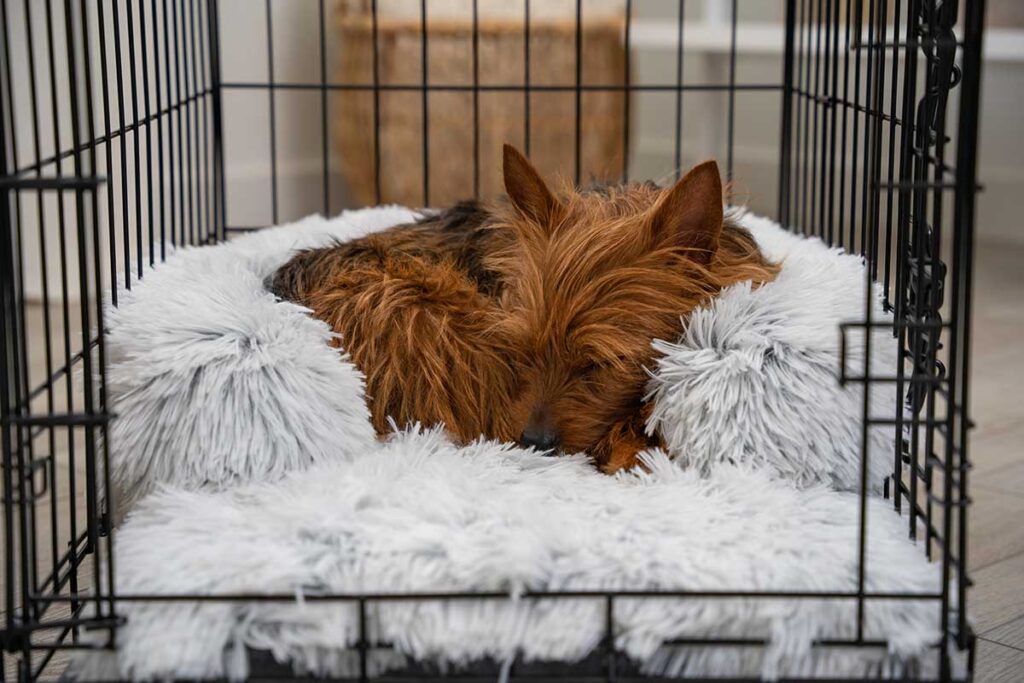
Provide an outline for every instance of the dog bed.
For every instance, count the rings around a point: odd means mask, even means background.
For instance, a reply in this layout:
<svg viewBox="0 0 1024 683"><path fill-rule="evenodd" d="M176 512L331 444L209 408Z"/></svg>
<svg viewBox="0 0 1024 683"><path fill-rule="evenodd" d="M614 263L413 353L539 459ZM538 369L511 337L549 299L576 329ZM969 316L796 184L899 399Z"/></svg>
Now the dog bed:
<svg viewBox="0 0 1024 683"><path fill-rule="evenodd" d="M417 662L450 666L479 661L578 661L592 651L604 635L603 600L521 598L525 590L715 590L856 591L863 384L839 385L839 322L864 318L863 262L751 215L741 217L768 256L783 263L778 279L757 289L738 284L689 317L678 339L654 342L662 355L651 375L652 428L661 432L667 448L643 454L646 469L607 477L595 471L582 454L555 459L488 440L457 448L437 426L402 426L381 444L370 427L359 372L331 342L331 331L296 305L276 300L262 284L296 249L326 244L413 219L413 211L392 207L349 212L331 221L316 217L212 247L181 250L121 297L108 319L110 397L118 417L111 425L112 477L129 515L115 535L119 590L127 593L294 593L294 603L123 603L117 652L84 656L77 665L83 677L242 677L248 673L247 650L263 650L300 672L341 676L357 671L358 616L352 604L304 602L301 596L324 592L499 591L508 599L369 603L369 639L389 645L369 652L373 672ZM933 668L940 616L934 601L868 600L864 637L889 643L873 651L813 646L815 642L854 635L856 603L852 600L639 598L617 600L613 623L616 647L648 673L729 676L898 675ZM868 501L868 590L935 593L940 573L906 537L905 524L883 500ZM893 435L887 427L869 433L869 487L877 493L892 467ZM893 338L882 330L871 335L874 373L892 372L897 354ZM675 638L764 638L766 647L715 648L665 644ZM873 415L893 416L898 400L892 388L871 389ZM847 342L848 372L864 375L864 338ZM876 296L874 319L886 319Z"/></svg>

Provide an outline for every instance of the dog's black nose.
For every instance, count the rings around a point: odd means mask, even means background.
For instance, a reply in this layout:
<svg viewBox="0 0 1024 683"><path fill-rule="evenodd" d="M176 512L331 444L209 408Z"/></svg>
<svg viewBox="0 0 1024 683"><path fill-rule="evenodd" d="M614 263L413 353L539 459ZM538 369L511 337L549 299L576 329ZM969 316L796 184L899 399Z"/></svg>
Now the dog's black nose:
<svg viewBox="0 0 1024 683"><path fill-rule="evenodd" d="M527 447L531 447L540 451L553 451L559 444L558 436L553 430L541 428L528 427L522 433L519 438L520 445Z"/></svg>

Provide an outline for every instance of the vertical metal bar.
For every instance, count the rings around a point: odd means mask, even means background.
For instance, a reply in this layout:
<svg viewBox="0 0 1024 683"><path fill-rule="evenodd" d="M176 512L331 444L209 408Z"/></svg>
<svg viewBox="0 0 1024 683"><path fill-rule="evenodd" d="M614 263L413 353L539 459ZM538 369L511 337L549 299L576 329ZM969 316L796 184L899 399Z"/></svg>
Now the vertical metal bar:
<svg viewBox="0 0 1024 683"><path fill-rule="evenodd" d="M212 120L214 189L215 201L215 233L218 239L224 239L226 226L226 192L225 165L223 149L223 135L224 137L220 45L219 0L209 0L207 26L210 44L210 74L212 97Z"/></svg>
<svg viewBox="0 0 1024 683"><path fill-rule="evenodd" d="M574 155L574 179L577 186L581 183L581 143L582 139L581 132L582 62L582 0L576 0L575 33L575 77L574 100L574 136L575 140Z"/></svg>
<svg viewBox="0 0 1024 683"><path fill-rule="evenodd" d="M803 0L803 19L801 31L803 38L802 52L806 52L803 61L804 70L801 78L802 102L802 113L798 128L803 134L799 138L801 165L801 178L799 182L799 191L801 199L799 203L800 217L800 229L803 234L809 234L810 226L810 219L809 207L811 195L811 184L809 180L809 175L812 164L810 157L810 149L811 109L812 105L811 88L811 71L812 52L811 19L813 12L813 0Z"/></svg>
<svg viewBox="0 0 1024 683"><path fill-rule="evenodd" d="M153 174L154 175L153 161L151 108L148 45L144 0L138 0L139 26L141 49L146 144L147 208L147 216L149 247L148 249L149 263L151 267L155 264L154 203ZM140 278L142 272L140 267Z"/></svg>
<svg viewBox="0 0 1024 683"><path fill-rule="evenodd" d="M127 137L124 96L125 92L123 73L119 9L115 3L111 10L114 44L114 52L118 121L121 138L119 143L121 206L121 226L124 280L123 285L126 289L131 290L131 233L129 223L129 195L127 161ZM109 188L112 193L115 186L114 179L115 173L113 169L107 169L110 175Z"/></svg>
<svg viewBox="0 0 1024 683"><path fill-rule="evenodd" d="M3 408L2 415L28 414L26 373L27 369L25 318L24 274L22 248L22 217L17 189L2 191L3 203L0 207L7 228L2 247L7 253L0 263L9 274L6 301L2 302L5 346L9 343L12 348L4 349L3 360L6 370L0 391L7 399L9 391L11 400ZM34 523L26 481L30 473L28 461L32 458L32 440L30 431L23 438L16 427L15 458L4 458L5 477L11 472L17 472L17 530L21 543L18 549L18 583L21 595L20 605L16 607L13 599L5 605L23 621L32 620L30 597L36 586L35 568ZM10 34L6 1L2 6L3 80L0 87L0 176L8 173L8 152L10 156L10 170L16 172L18 167L16 127L12 93ZM20 646L22 660L31 668L32 654L28 638ZM5 451L11 434L4 430ZM12 571L7 578L12 583L16 582ZM14 539L13 532L5 538Z"/></svg>
<svg viewBox="0 0 1024 683"><path fill-rule="evenodd" d="M846 224L846 187L848 140L848 118L851 105L849 98L850 72L851 38L851 10L852 2L846 2L844 49L843 60L844 64L843 75L842 114L839 173L840 175L838 187L839 203L837 215L839 220L838 232L840 245L852 252L852 225L849 230L850 239L846 239L847 231L843 228Z"/></svg>
<svg viewBox="0 0 1024 683"><path fill-rule="evenodd" d="M606 595L605 600L605 631L604 640L606 651L606 675L605 679L608 683L612 683L616 680L617 672L617 661L618 657L614 637L614 597L611 595Z"/></svg>
<svg viewBox="0 0 1024 683"><path fill-rule="evenodd" d="M530 133L531 87L530 60L530 20L531 0L524 0L524 147L526 156L530 157L531 137Z"/></svg>
<svg viewBox="0 0 1024 683"><path fill-rule="evenodd" d="M112 304L117 305L118 280L117 271L116 236L114 202L115 184L113 178L114 172L110 123L109 85L106 32L103 6L101 2L97 7L103 113L103 128L105 135L105 159L107 175L111 177L107 184L107 208L108 242L110 246L110 261L109 265L110 289ZM56 99L54 105L55 137L58 126ZM52 88L56 87L55 80L51 72ZM59 150L59 139L55 143L55 150ZM53 47L51 43L51 63L53 60ZM63 196L58 194L58 201L63 202ZM60 170L58 161L58 174Z"/></svg>
<svg viewBox="0 0 1024 683"><path fill-rule="evenodd" d="M166 259L167 236L166 231L165 178L164 153L164 119L159 61L160 49L158 25L157 0L151 0L154 76L157 134L157 167L155 171L157 175L159 200L159 229L160 255L161 261ZM154 174L154 170L151 166L150 174Z"/></svg>
<svg viewBox="0 0 1024 683"><path fill-rule="evenodd" d="M968 646L969 626L967 622L968 554L968 475L969 471L968 444L970 424L969 413L969 390L975 223L975 203L977 188L977 148L983 59L982 45L985 11L985 0L968 0L964 19L960 103L957 128L956 192L954 202L953 292L951 320L958 334L953 334L949 357L958 359L959 366L950 370L958 372L960 418L956 435L960 450L958 499L961 505L958 518L957 628L958 645L963 648Z"/></svg>
<svg viewBox="0 0 1024 683"><path fill-rule="evenodd" d="M473 0L472 5L472 104L473 130L473 196L478 199L480 195L480 145L479 114L479 33L478 0Z"/></svg>
<svg viewBox="0 0 1024 683"><path fill-rule="evenodd" d="M381 203L381 155L380 132L381 125L380 116L380 85L379 62L378 15L377 0L372 0L371 4L372 10L371 22L372 44L373 96L373 135L374 157L374 174L375 200L377 204Z"/></svg>
<svg viewBox="0 0 1024 683"><path fill-rule="evenodd" d="M321 120L322 160L322 205L325 216L330 216L329 179L329 157L328 150L329 146L328 129L328 101L325 14L325 0L319 0L318 12L320 67Z"/></svg>
<svg viewBox="0 0 1024 683"><path fill-rule="evenodd" d="M823 11L819 0L819 26L824 21L825 29L823 42L824 50L824 64L822 68L823 85L818 92L819 106L821 110L820 143L820 162L818 182L816 193L818 200L817 227L816 234L824 240L826 235L827 181L829 164L828 123L831 114L835 114L830 93L831 62L834 55L830 49L830 44L834 26L832 22L832 0L827 0Z"/></svg>
<svg viewBox="0 0 1024 683"><path fill-rule="evenodd" d="M855 21L855 38L858 44L857 49L854 53L854 89L852 107L852 113L853 125L851 150L852 158L850 176L851 180L850 201L850 241L847 249L852 251L856 240L857 178L857 154L859 138L859 117L861 73L861 61L859 49L862 18L862 6L858 4L858 9ZM863 236L862 243L859 253L863 254Z"/></svg>
<svg viewBox="0 0 1024 683"><path fill-rule="evenodd" d="M899 80L899 43L901 12L901 0L895 0L891 56L888 143L888 165L886 178L889 186L886 190L885 248L884 263L883 296L887 305L892 306L892 238L894 198L893 185L895 181L896 132L898 115L897 108L897 100ZM901 490L896 486L896 508L900 509ZM900 432L896 431L896 442L899 442Z"/></svg>
<svg viewBox="0 0 1024 683"><path fill-rule="evenodd" d="M422 117L422 144L423 166L423 188L424 206L430 206L429 183L429 111L428 92L429 72L428 51L427 4L426 0L421 0L420 9L421 49L421 67L422 71L421 78L422 89L421 93Z"/></svg>
<svg viewBox="0 0 1024 683"><path fill-rule="evenodd" d="M684 60L684 34L685 12L685 0L679 0L677 34L675 110L676 114L675 129L675 143L674 147L675 159L675 179L677 180L681 177L682 167L683 100ZM783 182L780 173L780 201L782 196L781 189ZM783 99L785 103L786 97L784 89ZM782 127L785 129L785 122Z"/></svg>
<svg viewBox="0 0 1024 683"><path fill-rule="evenodd" d="M84 189L76 189L75 194L79 289L81 300L79 308L81 328L83 403L85 414L97 415L94 385L94 367L91 349L92 319L88 300L89 286L89 267L87 257L90 231L86 227L85 193ZM85 83L90 66L85 62L84 45L80 48L75 36L72 0L65 0L65 29L68 48L69 96L71 108L71 122L74 172L76 177L85 177L93 172L93 159L81 152L83 140L80 105L91 111L92 103L79 93L79 77ZM85 428L85 445L87 530L87 549L93 552L93 581L99 581L102 574L98 549L98 493L95 425L89 423ZM102 601L96 601L94 614L100 618L104 612ZM84 15L79 18L83 25L87 23ZM83 49L83 55L77 55L78 49Z"/></svg>
<svg viewBox="0 0 1024 683"><path fill-rule="evenodd" d="M19 372L16 361L17 356L15 326L16 294L18 285L15 279L14 251L15 236L10 199L11 189L2 189L0 193L0 415L5 417L14 413L21 399L16 376ZM6 630L14 631L20 613L16 607L15 589L17 582L16 555L21 548L17 545L19 518L14 504L15 494L14 478L22 456L17 444L21 442L18 429L5 419L0 424L0 448L2 452L2 467L4 519L4 539L8 551L3 553L5 625ZM7 105L6 98L0 97L0 177L9 173L7 156L8 137L3 112ZM10 41L5 21L2 37L5 45ZM21 606L29 604L23 600Z"/></svg>
<svg viewBox="0 0 1024 683"><path fill-rule="evenodd" d="M841 185L838 191L835 183L837 159L836 149L837 141L837 121L839 114L838 93L839 35L840 31L839 0L829 0L832 7L829 20L832 28L831 61L832 70L831 74L830 105L831 109L828 147L829 151L827 195L828 200L827 213L827 244L834 246L836 242L834 219L835 202L836 194L841 191Z"/></svg>
<svg viewBox="0 0 1024 683"><path fill-rule="evenodd" d="M812 52L814 61L813 78L813 93L810 97L813 117L809 123L811 142L810 158L811 178L807 191L810 196L810 213L806 220L810 224L805 227L807 231L812 231L820 237L821 226L818 220L819 189L818 178L819 142L819 128L821 109L821 56L822 34L822 0L817 0L817 4L814 10L815 30Z"/></svg>
<svg viewBox="0 0 1024 683"><path fill-rule="evenodd" d="M361 683L367 683L368 679L367 655L368 655L367 623L366 604L365 598L358 598L358 640L357 647L359 655L359 679Z"/></svg>
<svg viewBox="0 0 1024 683"><path fill-rule="evenodd" d="M42 189L35 192L38 218L39 261L41 285L44 343L44 365L47 379L53 377L52 323L50 310L49 271L44 195ZM30 0L24 0L23 10L25 18L27 55L31 108L33 151L36 167L35 176L40 179L43 175L40 136L40 113L36 72L34 33ZM52 461L48 474L50 513L50 544L52 572L56 573L58 560L57 497L57 468ZM55 413L54 388L53 382L48 380L46 386L46 407L48 415ZM47 429L47 443L50 455L56 453L56 429L50 425ZM0 387L0 391L5 391L7 387Z"/></svg>
<svg viewBox="0 0 1024 683"><path fill-rule="evenodd" d="M787 0L785 15L785 41L782 78L783 82L779 161L780 165L778 195L778 212L780 224L792 228L792 221L790 204L792 167L793 101L793 89L794 51L796 36L796 0ZM683 30L680 26L680 37Z"/></svg>
<svg viewBox="0 0 1024 683"><path fill-rule="evenodd" d="M186 239L185 198L186 191L184 170L182 161L184 157L183 143L185 132L182 120L182 108L185 97L181 81L181 55L177 3L172 0L171 5L171 27L174 39L173 57L174 69L174 89L175 95L173 99L169 98L169 107L174 107L177 130L177 155L169 157L169 161L173 167L175 159L177 160L178 195L178 221L179 243L183 245L188 243Z"/></svg>
<svg viewBox="0 0 1024 683"><path fill-rule="evenodd" d="M22 286L15 315L15 328L19 334L16 346L19 359L15 380L20 386L20 393L23 398L20 410L24 415L32 411L27 401L29 390L29 360L25 298L23 288L25 270L23 242L23 224L20 192L14 191L13 201L16 227L13 232L16 242L14 265L17 270L16 279ZM10 127L10 141L7 147L0 145L0 152L6 154L9 148L13 169L19 168L16 133L17 129L14 107L14 83L11 72L11 62L7 5L5 0L2 5L4 30L4 72L6 91L0 90L0 95L5 94L9 103L6 121ZM22 521L24 528L31 533L23 539L23 548L27 551L26 558L29 568L28 576L23 577L34 593L38 584L37 570L38 560L35 539L35 506L22 500ZM25 440L24 450L19 453L19 465L22 475L27 478L27 487L31 495L31 473L30 464L35 458L33 437L30 431ZM26 602L23 607L27 614L31 606Z"/></svg>
<svg viewBox="0 0 1024 683"><path fill-rule="evenodd" d="M186 75L186 88L187 98L186 102L187 158L189 197L189 223L193 244L205 244L206 236L202 229L201 214L200 169L199 105L194 4L192 0L186 0L188 9L188 34L187 45L183 62L187 64ZM182 30L185 34L185 6L182 10Z"/></svg>
<svg viewBox="0 0 1024 683"><path fill-rule="evenodd" d="M135 36L133 4L130 0L126 3L129 58L129 68L132 109L132 121L136 124L132 134L133 146L135 206L136 266L136 277L141 278L143 274L143 249L142 216L141 168L138 90L138 83L135 48ZM122 150L126 141L127 131L122 133Z"/></svg>
<svg viewBox="0 0 1024 683"><path fill-rule="evenodd" d="M74 374L70 372L72 366L71 335L71 299L68 279L67 228L64 206L63 194L57 193L59 257L61 280L61 313L62 335L65 375L65 409L71 414L75 409ZM55 150L61 150L58 85L56 74L56 60L53 0L46 0L46 23L52 129ZM78 540L76 463L77 457L73 426L68 426L66 432L68 456L67 479L69 506L69 531L71 539ZM116 305L116 253L112 221L109 225L110 235L109 248L112 286L111 291L112 304ZM68 586L71 594L77 594L79 560L76 551L69 554ZM59 153L55 160L55 171L58 176L62 174L62 163ZM80 603L72 599L69 607L73 612L79 608ZM77 640L79 632L76 626L72 631L72 639ZM105 67L105 52L101 58L101 64ZM109 142L107 164L110 168ZM109 123L104 125L109 132ZM105 115L105 121L109 122L109 117Z"/></svg>
<svg viewBox="0 0 1024 683"><path fill-rule="evenodd" d="M98 239L99 209L96 195L94 190L89 192L91 212L93 261L96 349L96 366L91 372L97 384L98 411L103 415L107 415L106 355L105 346L104 304L102 295L102 266L101 246ZM96 126L95 121L92 64L87 0L80 0L80 16L83 72L85 89L84 100L88 166L90 174L94 174L96 166ZM87 428L87 483L91 473L94 490L98 493L95 466L88 470L88 448L96 442L92 429L99 428L102 444L104 487L102 502L106 507L106 518L93 520L100 533L109 533L109 526L116 495L111 485L110 444L106 418L100 426ZM114 591L115 561L112 544L108 542L105 546L106 553L101 562L101 550L97 548L94 555L94 590L97 597L103 597L101 566L105 566L108 592L107 614L112 616L115 612ZM115 628L110 628L107 646L113 648L115 644ZM84 244L80 243L81 258L84 262ZM89 333L83 328L83 339L88 340ZM97 615L103 605L97 604ZM80 191L83 201L86 195ZM86 385L87 392L92 390Z"/></svg>
<svg viewBox="0 0 1024 683"><path fill-rule="evenodd" d="M209 114L211 95L208 79L212 64L204 35L208 32L210 26L206 27L207 31L202 30L203 15L199 9L199 25L198 36L200 59L199 72L201 76L198 87L201 94L200 98L202 114L201 136L202 142L201 185L202 215L205 220L204 242L209 243L217 240L217 231L211 199L213 193L211 176L209 148L211 144L209 124ZM210 16L207 12L207 21ZM196 106L200 107L199 101Z"/></svg>
<svg viewBox="0 0 1024 683"><path fill-rule="evenodd" d="M737 40L738 8L737 0L732 0L731 9L730 36L728 106L727 139L727 181L731 182L734 175L734 147L735 125L735 111Z"/></svg>
<svg viewBox="0 0 1024 683"><path fill-rule="evenodd" d="M265 0L267 45L268 83L269 115L270 131L271 177L272 222L276 225L279 221L278 194L277 138L276 133L276 96L274 66L273 28L271 0Z"/></svg>
<svg viewBox="0 0 1024 683"><path fill-rule="evenodd" d="M622 179L624 183L629 181L630 131L631 122L630 117L631 110L630 103L632 95L631 76L631 38L632 16L632 0L626 0L625 11L624 69L623 80L624 84L623 99L623 156Z"/></svg>

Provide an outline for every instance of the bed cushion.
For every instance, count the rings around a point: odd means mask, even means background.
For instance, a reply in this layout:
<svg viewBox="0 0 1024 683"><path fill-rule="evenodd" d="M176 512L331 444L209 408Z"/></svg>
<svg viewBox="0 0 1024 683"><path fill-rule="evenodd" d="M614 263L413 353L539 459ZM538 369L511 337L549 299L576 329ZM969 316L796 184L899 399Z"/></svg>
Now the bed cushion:
<svg viewBox="0 0 1024 683"><path fill-rule="evenodd" d="M164 489L143 499L116 534L118 590L127 593L280 593L297 597L288 603L120 603L117 610L128 620L119 631L117 654L92 654L82 670L86 677L160 678L243 677L248 674L246 649L265 650L300 673L341 676L357 673L358 612L354 604L313 602L314 594L491 591L508 596L502 599L368 603L367 637L391 647L372 650L371 673L416 661L458 666L486 658L500 661L577 661L601 643L604 632L604 599L542 600L518 597L528 590L722 590L857 591L859 496L816 484L804 488L753 469L723 464L706 477L657 451L645 455L648 471L601 475L581 456L551 458L492 441L457 448L438 430L409 430L396 434L378 449L341 462L317 464L274 483L250 484L219 492ZM888 641L888 647L861 652L812 646L815 640L854 637L856 600L669 598L618 599L613 610L615 646L648 673L733 676L864 675L885 672L896 676L937 661L929 648L940 638L936 601L868 600L864 637ZM905 523L884 499L868 498L867 590L936 593L941 573L907 537ZM666 647L666 639L705 638L765 638L766 648Z"/></svg>
<svg viewBox="0 0 1024 683"><path fill-rule="evenodd" d="M317 463L347 460L375 444L359 370L334 346L330 329L299 306L274 299L262 283L297 250L353 238L416 218L416 213L399 206L346 212L334 219L311 217L291 225L260 231L220 245L179 250L129 290L120 291L118 307L108 307L109 392L116 418L111 427L112 475L124 510L159 483L217 489L240 482L267 481ZM839 323L864 318L864 262L813 239L800 238L763 219L743 213L737 219L750 230L768 256L783 263L778 280L755 289L745 282L731 287L680 325L681 338L654 342L662 355L653 371L650 389L654 407L649 428L663 434L669 455L706 474L720 463L748 463L803 486L820 482L848 491L860 488L862 384L839 385ZM893 430L875 426L870 433L870 488L877 493L892 466ZM896 344L883 329L873 335L873 367L884 373L895 367ZM892 417L897 401L891 383L872 389L872 414ZM850 338L847 360L852 374L863 374L863 338ZM875 291L874 319L886 319Z"/></svg>

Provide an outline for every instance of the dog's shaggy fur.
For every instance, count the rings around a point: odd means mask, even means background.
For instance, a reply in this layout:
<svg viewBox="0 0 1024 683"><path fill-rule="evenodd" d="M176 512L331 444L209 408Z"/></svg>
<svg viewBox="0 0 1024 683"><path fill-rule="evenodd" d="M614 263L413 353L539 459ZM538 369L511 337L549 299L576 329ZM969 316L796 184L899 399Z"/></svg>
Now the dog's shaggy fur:
<svg viewBox="0 0 1024 683"><path fill-rule="evenodd" d="M274 275L272 287L277 295L305 306L331 325L365 377L374 425L379 432L387 431L389 418L399 423L442 423L462 442L483 435L553 450L589 452L605 472L635 465L637 452L658 442L646 433L643 397L655 339L674 339L686 314L728 285L745 280L768 282L778 270L762 256L750 234L723 217L723 195L717 164L705 161L667 190L650 183L577 191L568 187L554 194L520 152L505 146L504 171L508 198L488 206L469 201L417 222L336 246L300 252Z"/></svg>

